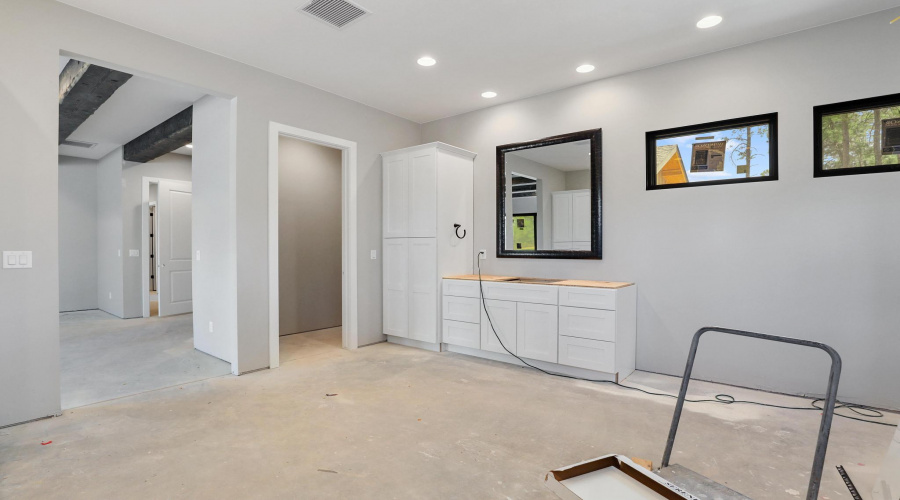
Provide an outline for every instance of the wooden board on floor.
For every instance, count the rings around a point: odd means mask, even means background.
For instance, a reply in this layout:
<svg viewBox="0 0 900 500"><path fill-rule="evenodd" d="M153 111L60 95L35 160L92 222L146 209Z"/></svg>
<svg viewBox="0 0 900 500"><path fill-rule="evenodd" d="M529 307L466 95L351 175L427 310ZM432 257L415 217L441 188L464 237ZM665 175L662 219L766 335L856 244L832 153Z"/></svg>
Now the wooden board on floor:
<svg viewBox="0 0 900 500"><path fill-rule="evenodd" d="M586 287L593 288L599 288L616 289L628 287L633 285L633 283L621 282L598 281L582 280L562 280L556 281L553 284L560 286Z"/></svg>

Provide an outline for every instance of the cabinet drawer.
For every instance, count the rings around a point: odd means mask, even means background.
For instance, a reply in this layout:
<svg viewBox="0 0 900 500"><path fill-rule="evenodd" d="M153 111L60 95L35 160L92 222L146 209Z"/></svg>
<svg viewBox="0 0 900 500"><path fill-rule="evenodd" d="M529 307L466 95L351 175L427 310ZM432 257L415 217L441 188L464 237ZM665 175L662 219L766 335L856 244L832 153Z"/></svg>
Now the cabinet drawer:
<svg viewBox="0 0 900 500"><path fill-rule="evenodd" d="M616 290L582 287L565 287L559 287L559 305L595 309L616 310Z"/></svg>
<svg viewBox="0 0 900 500"><path fill-rule="evenodd" d="M463 297L443 296L443 319L478 324L480 320L481 301L477 298Z"/></svg>
<svg viewBox="0 0 900 500"><path fill-rule="evenodd" d="M607 310L578 308L559 306L559 335L612 342L616 342L616 312Z"/></svg>
<svg viewBox="0 0 900 500"><path fill-rule="evenodd" d="M549 304L556 305L558 302L558 287L549 285L520 284L512 283L486 283L483 284L485 298L489 299L539 304Z"/></svg>
<svg viewBox="0 0 900 500"><path fill-rule="evenodd" d="M608 373L615 373L615 343L570 337L560 336L558 354L559 364L593 370Z"/></svg>
<svg viewBox="0 0 900 500"><path fill-rule="evenodd" d="M481 331L480 326L476 323L469 323L447 320L443 320L443 343L477 349L481 349Z"/></svg>
<svg viewBox="0 0 900 500"><path fill-rule="evenodd" d="M443 296L469 297L476 298L480 298L479 282L470 280L443 279Z"/></svg>

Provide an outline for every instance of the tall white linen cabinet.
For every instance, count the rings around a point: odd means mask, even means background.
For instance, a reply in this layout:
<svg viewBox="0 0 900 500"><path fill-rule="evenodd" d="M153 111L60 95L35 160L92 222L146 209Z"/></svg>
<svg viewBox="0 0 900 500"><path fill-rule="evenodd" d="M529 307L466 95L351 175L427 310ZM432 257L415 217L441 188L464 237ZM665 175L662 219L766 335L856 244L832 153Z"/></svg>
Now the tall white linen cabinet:
<svg viewBox="0 0 900 500"><path fill-rule="evenodd" d="M437 142L383 153L383 332L391 342L439 351L441 340L441 316L440 290L443 276L472 273L474 264L474 234L473 181L475 153L442 143Z"/></svg>

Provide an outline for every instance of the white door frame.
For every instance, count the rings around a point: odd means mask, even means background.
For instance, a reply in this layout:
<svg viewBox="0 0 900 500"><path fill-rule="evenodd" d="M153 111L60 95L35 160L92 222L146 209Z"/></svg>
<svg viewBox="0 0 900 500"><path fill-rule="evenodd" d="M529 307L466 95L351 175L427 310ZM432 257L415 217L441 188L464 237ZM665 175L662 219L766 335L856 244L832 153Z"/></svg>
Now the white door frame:
<svg viewBox="0 0 900 500"><path fill-rule="evenodd" d="M342 157L342 346L346 349L358 349L358 343L357 209L357 143L277 123L270 122L269 129L268 192L268 236L269 288L269 340L270 368L279 367L279 330L280 324L279 303L279 136L285 136L341 150Z"/></svg>
<svg viewBox="0 0 900 500"><path fill-rule="evenodd" d="M150 264L150 255L148 251L149 241L149 229L148 224L149 220L150 184L159 184L161 180L189 185L192 185L192 181L185 181L143 176L142 181L141 220L141 261L142 271L141 275L142 291L142 316L146 318L150 317L150 283L149 276L147 272ZM159 276L157 276L157 285L159 282Z"/></svg>

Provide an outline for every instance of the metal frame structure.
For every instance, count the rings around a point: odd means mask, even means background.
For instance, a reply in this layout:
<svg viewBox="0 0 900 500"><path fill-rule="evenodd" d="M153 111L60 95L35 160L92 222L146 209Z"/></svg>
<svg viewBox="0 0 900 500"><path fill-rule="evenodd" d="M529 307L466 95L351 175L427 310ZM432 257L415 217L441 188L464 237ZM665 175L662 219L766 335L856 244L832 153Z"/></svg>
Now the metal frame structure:
<svg viewBox="0 0 900 500"><path fill-rule="evenodd" d="M823 471L826 452L836 401L842 363L839 354L831 347L822 343L739 330L717 327L705 327L700 329L694 334L671 425L664 455L661 464L661 468L668 468L674 444L700 339L703 334L711 331L740 336L816 348L824 351L830 356L832 361L825 400L809 484L806 499L811 500L817 499Z"/></svg>

